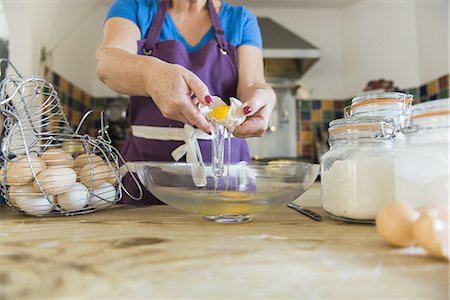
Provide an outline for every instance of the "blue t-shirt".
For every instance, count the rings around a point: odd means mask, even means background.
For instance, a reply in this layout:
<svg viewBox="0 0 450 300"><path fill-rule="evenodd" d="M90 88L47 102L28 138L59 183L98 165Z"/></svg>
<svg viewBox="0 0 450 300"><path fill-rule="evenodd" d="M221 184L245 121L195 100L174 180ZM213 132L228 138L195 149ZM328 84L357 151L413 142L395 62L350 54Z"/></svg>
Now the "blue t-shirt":
<svg viewBox="0 0 450 300"><path fill-rule="evenodd" d="M246 44L262 48L262 40L260 30L255 16L251 14L249 10L242 6L234 6L227 3L223 2L220 11L218 15L225 33L225 37L228 42L236 47ZM143 38L145 38L158 8L159 0L115 0L109 9L106 19L113 17L120 17L125 18L135 23L140 29ZM194 46L189 45L179 32L169 13L167 13L165 18L160 36L158 41L177 40L183 43L191 54L196 51L209 41L215 38L212 28L206 33L198 44Z"/></svg>

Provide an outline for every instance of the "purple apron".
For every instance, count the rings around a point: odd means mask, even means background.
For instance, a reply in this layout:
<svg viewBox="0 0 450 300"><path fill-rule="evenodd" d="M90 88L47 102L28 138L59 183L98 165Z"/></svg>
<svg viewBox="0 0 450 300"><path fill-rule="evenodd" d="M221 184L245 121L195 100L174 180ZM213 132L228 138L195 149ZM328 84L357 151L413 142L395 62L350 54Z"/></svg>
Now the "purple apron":
<svg viewBox="0 0 450 300"><path fill-rule="evenodd" d="M194 53L189 53L183 44L177 40L170 40L158 42L159 37L169 4L169 0L161 0L155 17L145 39L138 41L138 55L149 55L170 63L178 64L195 73L208 87L211 95L217 95L227 102L229 97L236 97L237 84L238 80L237 52L235 47L227 42L218 15L211 1L207 0L207 4L212 22L212 27L216 38L208 42ZM146 161L174 161L171 155L172 151L183 145L184 141L170 141L158 139L150 139L138 137L132 134L126 142L122 150L122 154L127 162ZM131 126L140 127L144 126L159 127L168 127L183 128L184 124L180 122L171 120L165 118L151 98L131 96L129 100L128 113L128 120ZM251 160L246 140L238 138L232 138L231 162L247 161ZM143 198L139 201L132 200L125 192L120 203L127 204L163 204L146 189L142 186ZM198 141L205 164L211 162L211 140L199 140ZM138 188L128 173L123 179L123 184L132 195L139 195ZM225 161L227 158L227 151L225 151Z"/></svg>

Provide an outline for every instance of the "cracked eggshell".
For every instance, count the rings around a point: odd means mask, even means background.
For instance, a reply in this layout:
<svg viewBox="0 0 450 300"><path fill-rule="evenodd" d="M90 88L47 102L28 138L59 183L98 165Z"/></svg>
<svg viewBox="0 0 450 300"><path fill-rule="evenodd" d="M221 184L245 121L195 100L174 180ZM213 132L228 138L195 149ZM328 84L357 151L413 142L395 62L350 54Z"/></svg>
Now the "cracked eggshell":
<svg viewBox="0 0 450 300"><path fill-rule="evenodd" d="M230 97L230 108L227 115L225 119L221 120L216 119L211 117L211 113L215 108L223 106L228 106L220 97L214 96L212 98L213 101L211 105L207 106L200 103L198 106L202 114L210 121L214 120L218 124L223 126L229 129L233 129L241 124L245 121L246 117L242 110L243 103L234 97Z"/></svg>

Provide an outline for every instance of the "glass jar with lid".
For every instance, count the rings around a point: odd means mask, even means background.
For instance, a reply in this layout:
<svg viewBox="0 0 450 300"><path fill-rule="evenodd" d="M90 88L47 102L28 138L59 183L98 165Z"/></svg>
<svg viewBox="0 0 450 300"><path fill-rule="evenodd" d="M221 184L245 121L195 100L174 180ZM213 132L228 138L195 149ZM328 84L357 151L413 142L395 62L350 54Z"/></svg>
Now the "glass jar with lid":
<svg viewBox="0 0 450 300"><path fill-rule="evenodd" d="M395 134L395 123L393 119L376 116L355 116L350 118L338 119L330 122L329 131L329 138L330 150L321 157L321 201L323 209L334 218L346 221L365 223L372 223L378 212L384 205L394 199L394 185L393 160L396 149Z"/></svg>
<svg viewBox="0 0 450 300"><path fill-rule="evenodd" d="M400 125L402 122L402 117L409 114L413 101L413 95L397 92L380 92L378 93L373 93L359 96L352 99L351 105L345 108L345 117L356 116L381 116L393 118L398 130Z"/></svg>
<svg viewBox="0 0 450 300"><path fill-rule="evenodd" d="M441 99L414 105L410 116L406 118L403 131L405 138L405 144L395 155L394 163L395 185L395 199L406 203L416 208L434 206L448 208L449 203L450 183L449 166L450 146L450 99Z"/></svg>

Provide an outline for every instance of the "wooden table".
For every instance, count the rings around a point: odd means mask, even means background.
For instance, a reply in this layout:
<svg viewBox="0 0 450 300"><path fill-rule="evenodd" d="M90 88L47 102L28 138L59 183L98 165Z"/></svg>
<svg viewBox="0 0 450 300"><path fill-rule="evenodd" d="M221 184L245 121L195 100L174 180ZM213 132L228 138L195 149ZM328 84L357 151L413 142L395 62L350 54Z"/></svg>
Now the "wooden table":
<svg viewBox="0 0 450 300"><path fill-rule="evenodd" d="M285 207L256 217L252 223L223 225L203 221L199 216L178 211L168 206L138 207L119 207L85 216L38 218L23 216L5 207L0 208L0 299L101 299L134 299L303 299L448 299L448 263L428 257L418 248L395 249L388 246L376 235L374 226L344 224L325 217L324 222L315 222Z"/></svg>

